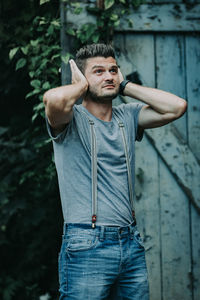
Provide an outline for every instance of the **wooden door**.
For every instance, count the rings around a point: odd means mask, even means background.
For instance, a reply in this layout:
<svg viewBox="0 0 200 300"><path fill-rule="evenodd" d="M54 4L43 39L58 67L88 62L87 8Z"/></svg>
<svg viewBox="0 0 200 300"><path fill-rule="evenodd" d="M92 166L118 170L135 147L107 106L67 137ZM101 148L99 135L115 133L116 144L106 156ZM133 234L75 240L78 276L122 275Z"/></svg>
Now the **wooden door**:
<svg viewBox="0 0 200 300"><path fill-rule="evenodd" d="M199 166L200 154L200 60L200 38L199 34L149 33L118 33L115 37L114 45L118 52L118 61L124 75L129 78L133 78L144 85L161 89L174 93L188 100L188 110L182 118L170 124L158 129L146 130L143 141L136 146L136 181L135 192L136 212L139 228L144 238L150 285L151 300L174 300L178 299L185 300L200 300L200 217L198 212L200 195L200 170ZM127 99L129 103L133 99Z"/></svg>

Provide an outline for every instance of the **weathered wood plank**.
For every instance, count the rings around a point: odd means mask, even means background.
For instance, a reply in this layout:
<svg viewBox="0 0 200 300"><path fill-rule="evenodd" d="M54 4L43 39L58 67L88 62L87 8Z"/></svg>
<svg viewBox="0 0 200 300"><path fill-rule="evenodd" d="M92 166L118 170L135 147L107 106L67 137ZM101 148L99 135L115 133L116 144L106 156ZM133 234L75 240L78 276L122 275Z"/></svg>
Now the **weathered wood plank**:
<svg viewBox="0 0 200 300"><path fill-rule="evenodd" d="M117 29L117 31L141 31L139 32L148 31L200 31L200 4L191 5L189 8L185 3L170 4L162 4L158 5L152 4L144 4L140 5L138 9L132 11L129 17L133 23L133 28L130 28L125 19L122 19L120 25ZM89 23L95 23L95 17L87 13L85 9L85 5L82 4L83 8L83 12L79 15L75 15L69 10L67 10L67 14L68 26L71 26L75 28L85 23L86 18Z"/></svg>
<svg viewBox="0 0 200 300"><path fill-rule="evenodd" d="M145 137L141 143L136 143L136 182L135 186L136 192L136 212L139 229L145 240L146 256L149 275L150 293L150 299L155 300L161 300L161 280L160 257L160 229L159 222L160 218L159 197L158 168L158 157L156 152ZM154 75L155 71L154 50L154 42L153 35L138 34L134 35L128 34L116 34L114 41L114 45L118 48L118 62L124 75L129 75L132 73L137 77L145 84L149 86L155 86L155 79ZM127 98L129 103L133 99Z"/></svg>
<svg viewBox="0 0 200 300"><path fill-rule="evenodd" d="M190 146L194 151L195 154L200 162L200 146L199 148L200 142L200 36L186 36L186 53L187 75L187 82L188 104L188 131L190 132L189 137L189 142Z"/></svg>
<svg viewBox="0 0 200 300"><path fill-rule="evenodd" d="M146 258L148 270L150 293L150 300L158 300L162 299L162 276L161 259L160 220L159 186L158 175L158 156L154 148L150 144L145 135L141 143L136 143L136 156L135 187L135 191L136 215L139 229L144 239L144 243L146 251Z"/></svg>
<svg viewBox="0 0 200 300"><path fill-rule="evenodd" d="M167 34L162 34L157 37L156 50L156 63L157 77L160 79L157 83L157 88L162 89L175 94L185 99L186 98L185 75L185 70L184 47L184 36L182 35ZM181 134L186 141L187 139L187 126L186 122L187 114L182 117L173 123Z"/></svg>
<svg viewBox="0 0 200 300"><path fill-rule="evenodd" d="M162 263L163 289L163 300L175 299L192 300L192 292L189 288L191 283L188 273L191 268L191 252L190 233L189 226L183 226L183 224L190 224L190 220L189 203L187 197L177 183L173 175L164 163L162 159L159 160L160 171L159 175L160 181L161 224ZM164 90L168 90L176 94L185 98L185 77L184 46L183 39L181 36L169 35L160 35L156 37L156 53L157 87ZM174 169L180 169L180 165L174 165L174 161L171 157L175 154L173 147L180 148L179 143L182 141L177 139L176 144L170 130L172 126L168 125L162 128L152 130L156 136L156 130L165 132L164 138L156 141L159 145L159 149L162 149L162 155L167 159L169 164L173 165ZM187 140L186 127L186 118L182 118L176 125L184 135L185 140ZM181 152L178 157L182 158L182 163L184 164ZM174 146L170 147L170 142ZM166 137L166 131L168 134ZM180 274L184 274L182 277Z"/></svg>
<svg viewBox="0 0 200 300"><path fill-rule="evenodd" d="M192 300L192 292L190 289L190 278L189 273L191 269L190 248L189 212L189 204L186 196L177 184L170 172L166 167L162 160L160 160L160 192L161 214L161 233L162 255L162 265L163 287L163 300L179 299L184 300Z"/></svg>
<svg viewBox="0 0 200 300"><path fill-rule="evenodd" d="M200 151L199 147L200 143L200 36L192 36L186 36L186 51L187 79L188 107L188 138L190 147L192 148L197 158L200 159ZM192 222L191 225L192 242L193 260L193 274L194 296L194 300L200 300L200 217L192 206L191 211ZM198 179L200 182L200 177ZM200 195L200 189L199 192Z"/></svg>
<svg viewBox="0 0 200 300"><path fill-rule="evenodd" d="M67 53L73 54L74 44L74 39L73 37L66 34L67 21L66 17L67 17L65 9L65 3L62 1L60 1L60 8L61 28L60 34L61 44L61 53L63 57L65 57ZM62 60L61 67L61 77L62 85L68 84L71 83L71 73L70 69L69 64L67 64L63 61Z"/></svg>
<svg viewBox="0 0 200 300"><path fill-rule="evenodd" d="M200 298L200 217L196 210L193 207L191 210L191 216L192 216L191 220L191 224L192 244L192 254L193 264L191 270L191 276L193 284L193 288L194 300L199 300Z"/></svg>
<svg viewBox="0 0 200 300"><path fill-rule="evenodd" d="M200 167L198 162L196 158L186 143L182 140L177 131L175 127L172 124L155 130L150 129L146 131L147 136L154 146L174 176L177 182L182 188L197 210L200 212L200 179Z"/></svg>

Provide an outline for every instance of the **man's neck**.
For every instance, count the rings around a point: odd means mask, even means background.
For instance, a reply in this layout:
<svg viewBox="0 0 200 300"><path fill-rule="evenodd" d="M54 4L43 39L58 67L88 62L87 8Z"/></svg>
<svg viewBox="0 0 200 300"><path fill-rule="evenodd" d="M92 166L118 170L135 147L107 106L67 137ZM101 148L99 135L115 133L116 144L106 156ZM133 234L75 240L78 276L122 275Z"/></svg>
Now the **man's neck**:
<svg viewBox="0 0 200 300"><path fill-rule="evenodd" d="M107 122L111 121L112 117L112 100L108 100L105 102L95 102L91 100L87 99L88 100L83 100L82 105L92 114L96 117L104 121L108 121Z"/></svg>

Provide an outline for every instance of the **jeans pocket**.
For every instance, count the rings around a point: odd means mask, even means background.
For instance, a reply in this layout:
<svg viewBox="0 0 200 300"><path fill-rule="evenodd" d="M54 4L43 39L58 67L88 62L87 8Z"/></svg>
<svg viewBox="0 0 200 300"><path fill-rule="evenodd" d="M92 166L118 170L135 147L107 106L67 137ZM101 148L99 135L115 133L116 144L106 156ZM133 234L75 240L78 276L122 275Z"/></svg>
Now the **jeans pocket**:
<svg viewBox="0 0 200 300"><path fill-rule="evenodd" d="M74 251L72 252L79 251L85 251L91 249L95 247L98 241L98 237L94 236L88 236L90 237L84 236L82 237L78 236L75 236L68 238L66 248L67 251Z"/></svg>
<svg viewBox="0 0 200 300"><path fill-rule="evenodd" d="M136 230L134 234L134 239L136 243L140 248L144 248L143 240L139 232L139 231Z"/></svg>

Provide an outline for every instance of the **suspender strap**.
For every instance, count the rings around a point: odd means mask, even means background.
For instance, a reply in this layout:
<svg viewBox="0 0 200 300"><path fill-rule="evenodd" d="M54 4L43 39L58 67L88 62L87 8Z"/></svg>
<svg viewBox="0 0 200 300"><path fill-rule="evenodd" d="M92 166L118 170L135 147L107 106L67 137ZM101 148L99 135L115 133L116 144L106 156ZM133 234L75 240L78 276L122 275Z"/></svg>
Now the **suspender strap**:
<svg viewBox="0 0 200 300"><path fill-rule="evenodd" d="M132 179L130 163L128 151L128 148L125 133L124 124L120 121L118 121L118 124L122 134L122 138L124 146L125 155L126 159L127 171L128 175L129 193L130 200L132 211L132 215L135 222L136 224L135 213L134 205L133 192Z"/></svg>
<svg viewBox="0 0 200 300"><path fill-rule="evenodd" d="M95 228L96 226L97 214L97 158L96 143L96 139L93 120L89 119L90 128L91 132L91 158L92 182L92 228Z"/></svg>

